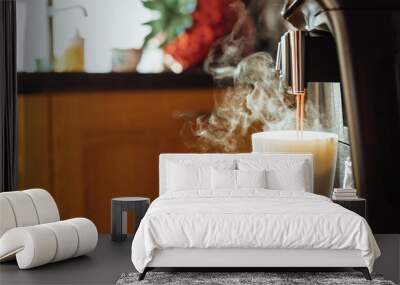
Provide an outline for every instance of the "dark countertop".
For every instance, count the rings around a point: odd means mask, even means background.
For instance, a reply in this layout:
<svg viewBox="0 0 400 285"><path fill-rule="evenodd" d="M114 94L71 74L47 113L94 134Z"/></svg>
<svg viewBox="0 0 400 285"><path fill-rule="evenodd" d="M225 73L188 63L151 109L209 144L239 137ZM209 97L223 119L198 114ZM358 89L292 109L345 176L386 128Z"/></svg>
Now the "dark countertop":
<svg viewBox="0 0 400 285"><path fill-rule="evenodd" d="M186 71L180 74L168 73L149 74L131 73L57 73L53 72L39 73L18 73L18 93L27 94L54 91L99 91L132 90L177 89L204 88L209 88L213 86L213 80L211 76L197 69Z"/></svg>

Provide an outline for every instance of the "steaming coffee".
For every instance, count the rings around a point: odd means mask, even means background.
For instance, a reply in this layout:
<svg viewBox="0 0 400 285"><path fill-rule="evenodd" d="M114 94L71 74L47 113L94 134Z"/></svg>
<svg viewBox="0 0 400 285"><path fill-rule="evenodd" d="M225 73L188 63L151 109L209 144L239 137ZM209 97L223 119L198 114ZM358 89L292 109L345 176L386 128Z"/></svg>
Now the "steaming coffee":
<svg viewBox="0 0 400 285"><path fill-rule="evenodd" d="M294 130L295 131L272 131L256 133L252 134L252 146L253 152L287 153L309 153L313 154L314 160L314 193L327 196L330 196L333 186L336 163L338 138L336 134L324 132L319 132L303 131L302 136L298 136L298 132Z"/></svg>
<svg viewBox="0 0 400 285"><path fill-rule="evenodd" d="M304 128L304 106L305 96L305 92L294 95L296 96L296 130L298 131L298 135L302 136Z"/></svg>

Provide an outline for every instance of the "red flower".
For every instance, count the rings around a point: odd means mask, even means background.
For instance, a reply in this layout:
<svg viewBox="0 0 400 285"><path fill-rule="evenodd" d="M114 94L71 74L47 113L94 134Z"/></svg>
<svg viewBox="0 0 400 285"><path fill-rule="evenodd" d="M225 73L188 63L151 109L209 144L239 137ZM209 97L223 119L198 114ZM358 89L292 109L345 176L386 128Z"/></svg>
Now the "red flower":
<svg viewBox="0 0 400 285"><path fill-rule="evenodd" d="M232 3L239 0L198 0L197 7L192 15L193 23L192 27L165 46L164 51L171 56L186 69L201 63L206 57L212 44L219 38L231 32L233 26L237 19L237 15L232 6Z"/></svg>

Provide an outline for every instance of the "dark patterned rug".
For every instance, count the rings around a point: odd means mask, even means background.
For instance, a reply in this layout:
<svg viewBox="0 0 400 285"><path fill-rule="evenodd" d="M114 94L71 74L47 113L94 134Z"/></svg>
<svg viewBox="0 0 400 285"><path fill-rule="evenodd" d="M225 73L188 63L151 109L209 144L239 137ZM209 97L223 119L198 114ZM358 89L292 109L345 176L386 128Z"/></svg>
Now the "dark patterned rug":
<svg viewBox="0 0 400 285"><path fill-rule="evenodd" d="M338 285L357 284L396 285L392 281L384 280L382 276L378 275L372 275L373 281L366 280L361 273L357 272L148 272L144 280L138 281L139 273L132 273L122 274L116 285L156 284L160 285L167 284L177 285L192 284L207 284L220 285L245 284L289 285L306 284L319 284Z"/></svg>

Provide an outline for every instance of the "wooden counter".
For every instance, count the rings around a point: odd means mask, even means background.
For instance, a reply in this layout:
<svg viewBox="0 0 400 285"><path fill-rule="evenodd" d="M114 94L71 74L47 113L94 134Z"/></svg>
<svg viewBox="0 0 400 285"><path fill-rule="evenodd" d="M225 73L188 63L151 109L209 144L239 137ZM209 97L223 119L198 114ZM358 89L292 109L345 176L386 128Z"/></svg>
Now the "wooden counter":
<svg viewBox="0 0 400 285"><path fill-rule="evenodd" d="M158 157L160 153L193 151L186 146L180 133L184 122L176 116L178 112L185 112L189 114L204 113L212 111L214 99L212 88L189 89L127 90L110 91L100 90L79 90L59 91L50 89L32 94L20 94L18 99L19 111L19 189L38 187L48 189L55 198L63 219L80 216L88 217L94 221L101 233L110 233L110 206L112 197L123 196L144 196L153 199L158 196Z"/></svg>

